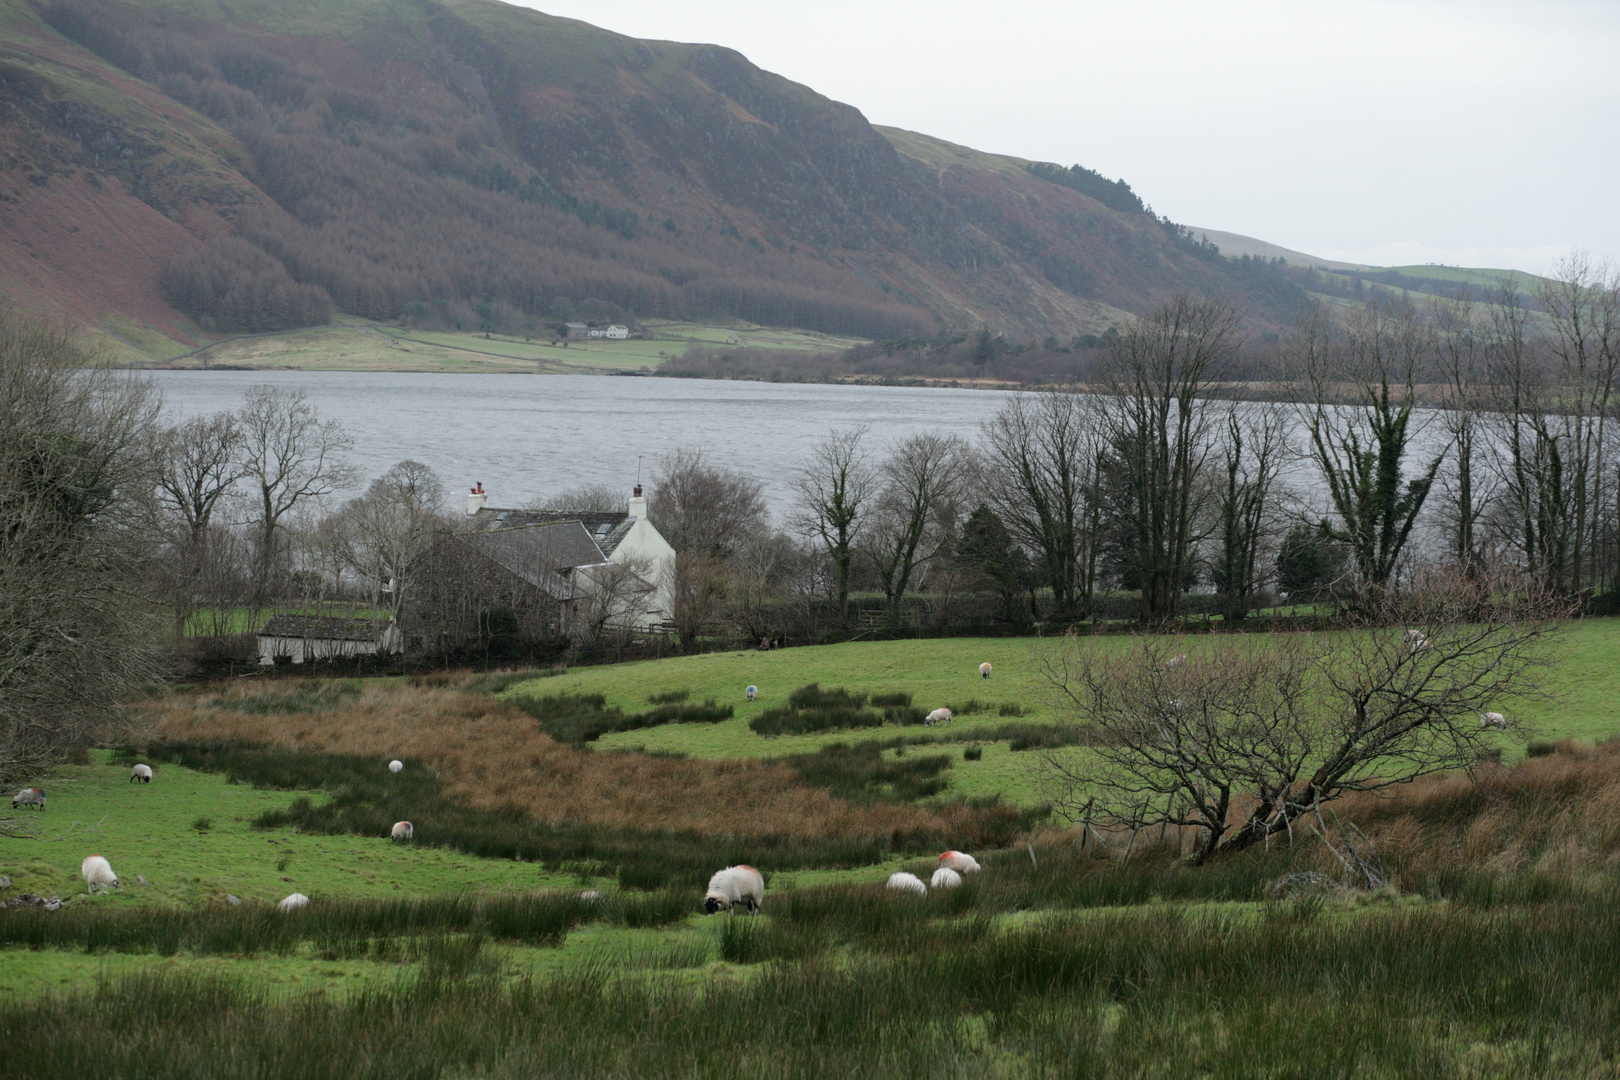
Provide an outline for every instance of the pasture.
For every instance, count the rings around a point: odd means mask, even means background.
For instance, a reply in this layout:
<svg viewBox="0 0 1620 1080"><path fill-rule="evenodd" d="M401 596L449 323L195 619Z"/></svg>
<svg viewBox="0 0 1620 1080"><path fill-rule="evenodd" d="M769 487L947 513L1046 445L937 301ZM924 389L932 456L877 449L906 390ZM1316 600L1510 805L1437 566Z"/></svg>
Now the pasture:
<svg viewBox="0 0 1620 1080"><path fill-rule="evenodd" d="M1620 942L1613 865L1620 837L1620 745L1592 745L1620 730L1613 697L1620 624L1594 619L1573 626L1531 721L1539 737L1572 741L1534 757L1504 745L1504 770L1479 779L1439 778L1335 807L1374 841L1392 884L1387 889L1294 887L1302 871L1344 877L1316 834L1197 868L1180 862L1176 838L1145 837L1127 857L1029 812L1038 799L1004 725L1050 726L1060 715L1030 640L903 641L705 655L552 674L339 680L264 679L183 690L141 708L144 733L47 778L48 810L0 813L33 826L28 837L0 839L1 904L23 892L62 897L62 910L0 909L0 1044L33 1075L398 1077L637 1076L1248 1076L1599 1077L1620 1067L1620 978L1608 957ZM953 724L759 736L748 724L809 683L958 709ZM731 719L640 727L569 746L545 737L545 697L592 695L631 718L683 694L685 703L732 705ZM766 872L764 916L701 915L706 874L736 860ZM911 898L881 888L899 868L927 879L943 846L975 849L986 868L959 888ZM818 751L878 739L885 768L946 754L943 788L913 800L900 776ZM77 865L91 851L108 856L123 887L87 896ZM386 823L401 816L418 823L415 844L390 843ZM129 784L129 760L157 766L152 785ZM295 889L313 901L286 915L272 904Z"/></svg>

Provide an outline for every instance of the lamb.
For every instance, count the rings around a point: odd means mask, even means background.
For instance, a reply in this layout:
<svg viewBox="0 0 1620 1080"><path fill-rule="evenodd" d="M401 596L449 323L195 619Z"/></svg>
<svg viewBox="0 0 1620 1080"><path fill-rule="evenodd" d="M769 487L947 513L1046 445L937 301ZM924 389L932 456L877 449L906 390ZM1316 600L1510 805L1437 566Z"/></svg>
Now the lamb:
<svg viewBox="0 0 1620 1080"><path fill-rule="evenodd" d="M392 841L412 841L414 834L414 826L408 821L399 821L392 826L391 835Z"/></svg>
<svg viewBox="0 0 1620 1080"><path fill-rule="evenodd" d="M991 675L993 669L991 663L985 662L978 667L982 678L988 679Z"/></svg>
<svg viewBox="0 0 1620 1080"><path fill-rule="evenodd" d="M84 859L81 865L81 873L88 886L88 891L92 893L101 890L120 888L117 877L106 858L97 854L92 854Z"/></svg>
<svg viewBox="0 0 1620 1080"><path fill-rule="evenodd" d="M735 865L717 872L711 877L705 899L704 908L709 915L723 909L734 914L737 905L745 904L750 914L757 914L762 906L764 887L762 875L754 868L744 865Z"/></svg>
<svg viewBox="0 0 1620 1080"><path fill-rule="evenodd" d="M402 761L396 759L391 761L388 766L389 771L394 774L401 772L404 766Z"/></svg>
<svg viewBox="0 0 1620 1080"><path fill-rule="evenodd" d="M941 854L938 858L939 865L950 869L962 874L981 871L980 865L972 855L953 850Z"/></svg>
<svg viewBox="0 0 1620 1080"><path fill-rule="evenodd" d="M947 707L941 707L930 712L924 719L924 725L929 726L949 724L953 717L952 710Z"/></svg>
<svg viewBox="0 0 1620 1080"><path fill-rule="evenodd" d="M886 884L889 889L926 896L928 889L924 882L913 874L906 872L896 872L889 877Z"/></svg>
<svg viewBox="0 0 1620 1080"><path fill-rule="evenodd" d="M936 890L959 887L962 883L962 877L957 871L945 866L940 866L933 874L930 883L931 887Z"/></svg>
<svg viewBox="0 0 1620 1080"><path fill-rule="evenodd" d="M754 702L758 694L758 688L754 685L750 685L745 688L745 697L748 702Z"/></svg>
<svg viewBox="0 0 1620 1080"><path fill-rule="evenodd" d="M1506 730L1508 726L1505 716L1498 712L1485 712L1480 714L1481 726L1484 729Z"/></svg>
<svg viewBox="0 0 1620 1080"><path fill-rule="evenodd" d="M304 894L295 892L280 900L277 906L281 912L288 912L305 907L310 903L310 899Z"/></svg>
<svg viewBox="0 0 1620 1080"><path fill-rule="evenodd" d="M13 810L17 809L19 805L34 805L41 811L45 808L46 794L43 789L35 787L21 789L12 799Z"/></svg>
<svg viewBox="0 0 1620 1080"><path fill-rule="evenodd" d="M138 780L143 783L150 783L153 777L153 772L150 766L145 764L135 764L132 768L130 779L131 784Z"/></svg>

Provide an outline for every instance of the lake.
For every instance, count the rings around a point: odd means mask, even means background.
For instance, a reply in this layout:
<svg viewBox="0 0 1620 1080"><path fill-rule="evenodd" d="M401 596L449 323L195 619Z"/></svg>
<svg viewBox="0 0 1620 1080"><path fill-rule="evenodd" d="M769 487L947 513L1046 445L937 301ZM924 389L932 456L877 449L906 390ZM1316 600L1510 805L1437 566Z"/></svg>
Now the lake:
<svg viewBox="0 0 1620 1080"><path fill-rule="evenodd" d="M640 470L646 478L664 455L679 447L701 446L713 462L742 472L765 484L772 511L779 521L791 502L790 484L807 451L834 427L869 423L873 450L926 429L952 431L971 439L1008 396L1006 391L767 383L610 376L319 372L219 372L169 371L151 373L171 419L239 407L246 389L259 383L306 392L323 417L337 420L354 439L353 459L368 481L402 459L416 459L436 470L453 496L481 481L495 506L514 506L584 483L612 484L629 493Z"/></svg>
<svg viewBox="0 0 1620 1080"><path fill-rule="evenodd" d="M337 419L356 442L351 457L367 481L407 457L427 464L440 475L458 507L471 484L482 482L493 506L512 507L582 484L610 484L629 492L639 474L649 477L662 457L678 447L701 446L713 463L738 470L764 484L772 513L779 523L792 505L791 480L810 449L834 427L868 423L872 452L921 431L949 431L977 442L981 424L1000 408L1010 391L776 383L578 375L499 375L361 372L167 371L150 373L172 418L237 408L247 388L260 383L306 392L323 417ZM1433 454L1444 442L1444 429L1431 411L1414 415L1418 454ZM1298 494L1320 493L1321 485L1313 466L1298 458L1284 469L1285 480Z"/></svg>

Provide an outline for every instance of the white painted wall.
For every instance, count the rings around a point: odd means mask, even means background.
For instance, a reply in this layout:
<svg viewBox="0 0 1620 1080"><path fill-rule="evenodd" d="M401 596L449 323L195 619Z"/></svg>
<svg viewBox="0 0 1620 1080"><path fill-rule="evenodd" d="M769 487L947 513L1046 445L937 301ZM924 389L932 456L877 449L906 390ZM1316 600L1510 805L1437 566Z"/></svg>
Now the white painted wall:
<svg viewBox="0 0 1620 1080"><path fill-rule="evenodd" d="M401 635L396 627L390 626L377 641L323 639L298 637L258 636L259 665L272 666L277 655L290 656L292 663L387 653L391 654L401 652Z"/></svg>
<svg viewBox="0 0 1620 1080"><path fill-rule="evenodd" d="M655 610L645 616L646 625L653 625L671 620L673 616L673 577L676 552L647 518L647 500L641 495L632 495L628 502L628 513L635 521L614 552L611 561L621 564L633 559L643 561L648 565L647 578L655 588L652 606Z"/></svg>

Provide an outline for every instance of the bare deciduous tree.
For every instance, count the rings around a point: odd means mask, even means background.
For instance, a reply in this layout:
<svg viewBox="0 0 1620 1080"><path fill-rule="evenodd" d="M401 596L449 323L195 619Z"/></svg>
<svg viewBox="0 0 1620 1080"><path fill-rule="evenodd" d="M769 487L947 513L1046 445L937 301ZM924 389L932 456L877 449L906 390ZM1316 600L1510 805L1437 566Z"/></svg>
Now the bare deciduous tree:
<svg viewBox="0 0 1620 1080"><path fill-rule="evenodd" d="M1102 449L1098 429L1081 393L1074 387L1055 387L1013 396L983 428L985 499L1015 539L1039 557L1054 598L1051 617L1058 621L1078 621L1089 617L1098 564L1101 505L1098 489L1098 464Z"/></svg>
<svg viewBox="0 0 1620 1080"><path fill-rule="evenodd" d="M866 524L865 507L876 486L876 479L861 443L867 432L866 426L835 430L812 452L809 462L799 472L796 483L798 499L797 524L802 531L818 540L832 562L835 610L847 626L851 571L858 541Z"/></svg>
<svg viewBox="0 0 1620 1080"><path fill-rule="evenodd" d="M1291 346L1304 378L1307 401L1301 419L1310 437L1310 456L1324 482L1332 510L1325 532L1350 550L1361 589L1371 597L1387 589L1445 454L1411 469L1412 420L1419 369L1431 346L1429 335L1408 304L1377 297L1366 308L1352 314L1343 328L1335 326L1319 306L1304 311Z"/></svg>
<svg viewBox="0 0 1620 1080"><path fill-rule="evenodd" d="M961 505L974 471L971 450L965 440L953 435L921 434L909 437L893 447L879 468L880 479L867 539L871 559L886 600L888 625L892 628L900 625L903 601L916 576L945 548L955 534Z"/></svg>
<svg viewBox="0 0 1620 1080"><path fill-rule="evenodd" d="M65 750L84 743L97 726L121 716L122 702L160 676L161 623L141 589L161 537L153 495L156 483L148 436L158 418L158 402L145 383L91 363L67 328L33 322L9 311L0 312L0 783L9 786L46 768Z"/></svg>
<svg viewBox="0 0 1620 1080"><path fill-rule="evenodd" d="M444 511L444 485L429 466L410 460L400 462L370 484L365 494L345 504L340 521L346 564L371 584L373 604L386 605L395 619L412 584L411 568L431 543L434 532L449 525Z"/></svg>
<svg viewBox="0 0 1620 1080"><path fill-rule="evenodd" d="M1440 417L1450 437L1449 466L1441 478L1447 497L1445 511L1455 559L1466 569L1473 570L1484 557L1481 525L1489 498L1488 475L1481 466L1485 457L1483 410L1486 400L1490 343L1489 326L1472 291L1465 287L1457 296L1430 301L1428 312L1440 377Z"/></svg>
<svg viewBox="0 0 1620 1080"><path fill-rule="evenodd" d="M238 417L242 435L242 464L256 507L254 518L256 543L254 603L261 606L268 597L277 560L284 517L296 508L319 500L352 482L353 468L340 456L353 445L337 421L322 421L303 391L290 392L263 385L250 388Z"/></svg>
<svg viewBox="0 0 1620 1080"><path fill-rule="evenodd" d="M623 512L626 502L623 491L612 484L583 484L559 492L554 495L533 501L525 505L524 509L584 513L606 513Z"/></svg>
<svg viewBox="0 0 1620 1080"><path fill-rule="evenodd" d="M696 551L721 560L730 558L749 537L764 530L767 513L763 485L735 471L709 464L700 448L681 448L665 457L652 477L648 513L660 532L677 551Z"/></svg>
<svg viewBox="0 0 1620 1080"><path fill-rule="evenodd" d="M1258 402L1231 406L1226 418L1227 434L1223 444L1224 482L1218 492L1218 533L1220 547L1213 575L1224 618L1233 620L1245 618L1263 580L1260 555L1278 520L1275 504L1280 473L1290 451L1286 408L1278 402Z"/></svg>
<svg viewBox="0 0 1620 1080"><path fill-rule="evenodd" d="M677 552L676 559L665 568L666 587L672 599L671 621L682 646L691 647L705 628L716 621L725 611L730 582L727 562L700 549Z"/></svg>
<svg viewBox="0 0 1620 1080"><path fill-rule="evenodd" d="M1494 748L1481 714L1503 711L1515 736L1527 731L1514 717L1513 703L1539 695L1539 674L1554 658L1555 635L1571 605L1521 577L1449 570L1420 577L1411 591L1382 593L1356 624L1330 634L1208 639L1144 638L1127 654L1095 649L1083 638L1072 637L1044 657L1047 678L1073 705L1073 722L1084 726L1092 748L1042 751L1033 767L1042 795L1071 820L1094 820L1136 830L1162 824L1201 829L1200 857L1257 843L1290 830L1294 821L1346 793L1380 789L1430 773L1473 767Z"/></svg>
<svg viewBox="0 0 1620 1080"><path fill-rule="evenodd" d="M1100 369L1094 403L1126 505L1119 508L1132 543L1127 555L1140 582L1142 619L1155 622L1174 616L1182 586L1195 557L1206 487L1202 482L1205 464L1217 441L1217 410L1208 398L1208 383L1220 379L1236 354L1239 317L1235 309L1219 301L1178 294L1135 322L1113 342Z"/></svg>

